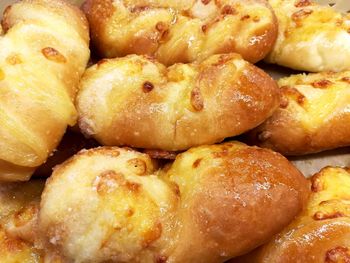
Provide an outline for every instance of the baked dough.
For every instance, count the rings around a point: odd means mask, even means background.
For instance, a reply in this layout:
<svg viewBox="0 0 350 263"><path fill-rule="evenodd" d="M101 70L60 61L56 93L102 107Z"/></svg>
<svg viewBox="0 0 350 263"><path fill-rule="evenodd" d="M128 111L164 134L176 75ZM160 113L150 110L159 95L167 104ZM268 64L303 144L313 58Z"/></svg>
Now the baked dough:
<svg viewBox="0 0 350 263"><path fill-rule="evenodd" d="M252 147L236 142L230 142L219 145L205 146L193 148L177 156L176 160L171 164L159 169L158 164L147 155L130 149L114 147L103 147L83 151L56 168L52 176L48 179L42 197L38 228L46 240L47 247L56 250L68 259L77 262L163 262L172 263L183 262L219 263L257 247L288 224L303 207L309 193L307 180L284 157L267 149Z"/></svg>
<svg viewBox="0 0 350 263"><path fill-rule="evenodd" d="M305 211L300 215L286 228L280 233L274 237L271 241L254 252L243 257L232 260L230 263L304 263L309 262L344 263L349 261L350 257L350 174L348 169L328 167L323 169L311 178L312 186L311 185L312 193Z"/></svg>
<svg viewBox="0 0 350 263"><path fill-rule="evenodd" d="M278 19L279 29L277 40L271 52L265 60L270 63L274 63L294 69L313 72L334 71L339 71L350 70L350 15L343 15L330 7L316 4L314 0L268 0L273 8Z"/></svg>
<svg viewBox="0 0 350 263"><path fill-rule="evenodd" d="M254 63L264 58L271 49L277 36L277 24L275 16L267 1L261 0L166 0L87 0L83 7L91 26L92 39L94 46L103 57L113 58L130 54L140 54L152 55L165 65L171 65L178 62L187 63L196 60L203 60L214 54L235 52L240 54L247 60Z"/></svg>
<svg viewBox="0 0 350 263"><path fill-rule="evenodd" d="M350 145L350 132L348 124L350 121L350 70L345 72L335 73L330 72L293 75L289 77L283 78L278 81L282 95L281 104L278 110L264 123L249 133L248 137L250 142L257 145L270 148L279 152L285 155L299 155L323 151L329 149L333 149Z"/></svg>
<svg viewBox="0 0 350 263"><path fill-rule="evenodd" d="M76 8L60 0L24 0L7 8L4 13L2 24L4 35L0 37L0 176L0 180L16 181L29 179L35 168L42 164L58 144L66 129L67 125L75 125L77 114L74 104L78 81L84 70L89 57L89 38L87 21L83 14Z"/></svg>
<svg viewBox="0 0 350 263"><path fill-rule="evenodd" d="M2 183L0 186L0 259L2 263L12 263L16 262L27 263L42 263L44 258L42 251L37 250L34 246L35 234L35 228L41 193L44 186L44 181L38 180L31 180L33 181L22 183Z"/></svg>
<svg viewBox="0 0 350 263"><path fill-rule="evenodd" d="M126 57L101 61L87 70L81 80L77 103L79 114L79 125L83 133L96 139L103 145L117 146L124 145L140 148L157 149L171 151L184 150L194 146L219 142L228 137L240 134L260 124L273 113L279 104L279 90L277 84L263 71L245 61L237 54L212 55L202 63L177 64L168 68L149 57L134 55L130 55Z"/></svg>

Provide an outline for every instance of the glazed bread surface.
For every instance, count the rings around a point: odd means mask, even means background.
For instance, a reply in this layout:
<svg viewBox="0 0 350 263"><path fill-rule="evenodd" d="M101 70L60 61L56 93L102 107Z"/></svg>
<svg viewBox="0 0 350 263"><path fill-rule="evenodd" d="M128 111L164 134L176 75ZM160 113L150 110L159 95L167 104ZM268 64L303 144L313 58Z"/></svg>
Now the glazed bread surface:
<svg viewBox="0 0 350 263"><path fill-rule="evenodd" d="M79 9L61 0L24 0L8 7L5 11L2 22L3 34L0 38L0 135L0 180L28 180L34 169L43 163L58 144L66 129L67 125L75 125L77 114L74 103L78 82L84 70L89 57L89 40L87 20Z"/></svg>
<svg viewBox="0 0 350 263"><path fill-rule="evenodd" d="M329 149L333 149L350 145L350 133L348 126L350 119L349 103L350 99L350 70L338 73L327 72L325 73L316 73L293 75L289 77L283 78L278 81L282 95L280 107L274 114L261 125L249 133L248 137L251 142L263 147L267 147L286 155L299 155L323 151Z"/></svg>
<svg viewBox="0 0 350 263"><path fill-rule="evenodd" d="M274 63L294 69L313 72L332 71L342 71L350 69L350 15L343 15L328 6L316 4L316 1L308 0L268 0L277 15L279 27L277 40L272 50L265 60L270 63Z"/></svg>
<svg viewBox="0 0 350 263"><path fill-rule="evenodd" d="M212 56L201 63L181 64L176 64L167 68L150 57L131 55L125 57L101 61L87 70L82 78L76 105L80 115L79 125L83 133L96 139L103 145L116 146L125 145L138 148L157 149L171 151L184 150L194 146L219 142L225 138L237 135L257 126L272 114L279 104L279 90L277 85L266 73L244 60L237 54L223 54Z"/></svg>
<svg viewBox="0 0 350 263"><path fill-rule="evenodd" d="M83 7L91 26L92 40L95 47L103 57L113 58L133 54L144 54L153 56L166 65L171 65L178 62L187 63L196 60L203 60L214 54L235 52L240 54L247 60L254 63L264 58L271 49L277 36L277 25L275 16L267 1L259 0L183 0L179 1L151 0L139 0L135 1L125 0L87 0Z"/></svg>
<svg viewBox="0 0 350 263"><path fill-rule="evenodd" d="M286 228L280 233L275 236L270 242L248 255L233 260L229 263L300 263L313 262L336 263L347 263L350 259L350 205L349 201L350 195L350 174L348 169L329 167L323 169L311 178L311 185L312 193L308 203L304 212L300 215Z"/></svg>
<svg viewBox="0 0 350 263"><path fill-rule="evenodd" d="M103 147L82 151L55 169L53 175L48 179L42 197L38 228L46 243L46 248L56 251L69 262L164 262L170 263L186 262L219 263L249 251L265 242L289 223L301 210L309 194L307 180L284 157L267 149L252 147L236 142L230 142L219 145L203 146L191 149L177 156L175 162L162 168L147 155L127 148Z"/></svg>

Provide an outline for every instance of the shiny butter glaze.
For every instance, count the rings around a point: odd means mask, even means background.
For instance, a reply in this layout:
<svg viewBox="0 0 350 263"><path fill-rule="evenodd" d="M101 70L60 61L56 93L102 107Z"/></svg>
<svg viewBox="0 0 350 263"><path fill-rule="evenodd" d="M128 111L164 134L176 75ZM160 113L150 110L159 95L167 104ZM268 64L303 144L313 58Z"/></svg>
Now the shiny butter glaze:
<svg viewBox="0 0 350 263"><path fill-rule="evenodd" d="M238 54L223 54L212 56L200 63L176 64L167 68L152 58L146 56L130 55L122 58L110 59L104 59L86 71L80 83L80 90L76 103L80 115L79 126L84 133L95 138L104 145L115 146L121 146L125 145L138 148L157 149L170 151L185 150L193 146L216 143L221 141L225 138L240 134L258 125L271 115L279 103L279 91L277 85L266 73L242 59Z"/></svg>
<svg viewBox="0 0 350 263"><path fill-rule="evenodd" d="M269 150L252 147L236 142L231 142L218 145L204 146L193 148L177 156L174 162L162 167L147 155L128 148L103 147L82 151L56 168L46 185L42 197L38 228L44 240L44 247L57 252L57 254L67 258L68 262L122 262L165 263L189 262L218 263L246 252L261 244L289 223L302 208L308 196L308 185L306 179L282 156Z"/></svg>
<svg viewBox="0 0 350 263"><path fill-rule="evenodd" d="M328 167L323 169L310 179L312 193L306 208L291 224L280 233L275 236L270 242L248 255L230 261L230 263L268 263L272 262L277 263L303 263L308 262L331 263L348 263L350 258L350 174L348 169Z"/></svg>
<svg viewBox="0 0 350 263"><path fill-rule="evenodd" d="M266 1L254 0L245 1L235 0L219 0L163 1L143 0L139 1L105 0L87 0L83 7L91 26L92 38L94 45L103 57L111 58L131 54L143 54L155 56L162 64L171 65L178 62L186 63L196 60L203 60L214 54L235 52L240 54L247 60L254 63L264 58L271 49L277 35L277 26L274 14Z"/></svg>

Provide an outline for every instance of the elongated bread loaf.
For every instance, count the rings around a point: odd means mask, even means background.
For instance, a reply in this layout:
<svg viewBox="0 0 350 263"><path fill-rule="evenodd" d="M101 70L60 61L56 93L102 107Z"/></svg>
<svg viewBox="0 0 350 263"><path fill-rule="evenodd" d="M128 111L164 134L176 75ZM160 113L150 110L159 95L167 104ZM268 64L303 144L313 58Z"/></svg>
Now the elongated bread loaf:
<svg viewBox="0 0 350 263"><path fill-rule="evenodd" d="M350 259L350 174L348 169L328 167L323 169L311 178L312 185L312 193L306 208L304 212L295 219L292 223L265 245L248 255L230 261L230 263L300 263L313 262L336 263L347 263Z"/></svg>
<svg viewBox="0 0 350 263"><path fill-rule="evenodd" d="M102 147L81 152L58 167L47 181L42 197L38 228L46 243L46 248L54 250L71 262L141 262L194 263L219 263L250 250L265 242L289 223L301 210L309 194L307 180L284 157L267 149L251 147L235 142L218 145L204 146L191 149L177 156L173 164L159 169L158 164L147 155L132 150L115 147Z"/></svg>
<svg viewBox="0 0 350 263"><path fill-rule="evenodd" d="M273 113L279 104L279 90L276 83L263 71L245 61L237 54L213 55L201 63L183 64L177 64L167 68L153 59L144 56L130 55L126 57L101 61L87 70L82 79L77 100L77 106L80 116L79 124L82 131L86 134L92 136L104 145L111 145L115 146L126 145L139 148L158 149L171 151L184 150L194 146L219 142L228 137L240 134L260 124Z"/></svg>
<svg viewBox="0 0 350 263"><path fill-rule="evenodd" d="M66 129L67 125L75 125L77 114L74 103L78 82L84 70L89 57L89 39L87 22L83 14L76 8L60 0L24 0L7 8L2 21L4 35L0 37L0 162L0 180L27 180L35 168L45 162L49 154L55 149Z"/></svg>
<svg viewBox="0 0 350 263"><path fill-rule="evenodd" d="M277 15L279 27L277 40L270 54L266 57L266 61L270 63L274 63L297 70L316 72L329 71L339 71L350 70L350 15L344 15L327 6L318 5L315 1L309 0L268 0Z"/></svg>
<svg viewBox="0 0 350 263"><path fill-rule="evenodd" d="M171 65L178 62L187 63L196 60L203 60L214 54L235 52L240 54L247 60L254 63L264 58L271 49L277 36L277 25L275 16L267 1L261 0L166 0L87 0L83 7L91 26L92 38L94 45L100 52L102 56L111 58L131 54L144 54L153 56L166 65Z"/></svg>
<svg viewBox="0 0 350 263"><path fill-rule="evenodd" d="M312 73L307 75L301 74L283 78L278 82L282 95L281 104L278 110L265 122L250 133L249 136L250 141L263 147L271 148L285 155L299 155L327 150L350 145L350 131L347 126L350 121L349 100L350 102L350 70L345 72L335 73L330 72L324 73Z"/></svg>

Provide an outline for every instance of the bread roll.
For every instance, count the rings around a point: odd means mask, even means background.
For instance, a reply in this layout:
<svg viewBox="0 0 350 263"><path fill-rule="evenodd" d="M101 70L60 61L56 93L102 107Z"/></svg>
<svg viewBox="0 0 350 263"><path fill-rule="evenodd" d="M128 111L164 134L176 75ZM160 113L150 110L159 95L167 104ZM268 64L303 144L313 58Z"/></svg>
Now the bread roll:
<svg viewBox="0 0 350 263"><path fill-rule="evenodd" d="M44 181L34 180L24 183L18 183L0 184L0 258L2 263L12 263L16 262L31 263L40 263L44 261L43 253L34 248L33 242L35 238L35 223L39 206L40 195L44 185Z"/></svg>
<svg viewBox="0 0 350 263"><path fill-rule="evenodd" d="M79 124L83 133L96 139L103 145L117 146L126 145L139 148L156 149L170 151L184 150L194 146L219 142L228 137L240 134L258 125L271 115L278 106L279 102L279 91L277 85L266 73L245 61L237 54L213 55L201 63L183 64L177 64L168 68L149 57L132 55L122 58L103 60L86 71L80 83L80 89L77 100L77 106L80 117Z"/></svg>
<svg viewBox="0 0 350 263"><path fill-rule="evenodd" d="M275 236L271 241L254 252L243 257L232 260L230 263L299 263L314 262L337 263L347 263L350 259L350 206L349 202L350 196L350 174L348 169L336 168L329 167L323 169L311 179L312 183L311 189L313 191L305 211L299 216L286 228L280 233Z"/></svg>
<svg viewBox="0 0 350 263"><path fill-rule="evenodd" d="M350 145L350 131L347 126L350 121L349 100L350 102L350 70L345 72L333 73L332 72L306 75L302 74L283 78L278 81L281 90L282 96L280 108L265 122L249 134L249 140L255 144L275 150L285 155L299 155L327 150Z"/></svg>
<svg viewBox="0 0 350 263"><path fill-rule="evenodd" d="M27 180L36 167L44 163L50 153L54 150L64 133L67 126L75 124L77 117L77 113L74 104L78 81L84 70L89 57L89 39L87 22L83 14L76 8L60 0L24 0L9 7L5 10L2 24L5 34L0 37L0 144L0 180Z"/></svg>
<svg viewBox="0 0 350 263"><path fill-rule="evenodd" d="M80 262L148 262L187 263L191 262L218 263L251 250L264 242L284 227L299 213L307 199L309 187L305 178L282 156L269 150L247 146L236 141L219 145L203 146L191 149L177 156L173 164L160 169L155 161L147 155L130 149L113 147L103 147L83 151L59 166L48 180L42 197L38 228L46 241L46 248L54 249L69 261Z"/></svg>
<svg viewBox="0 0 350 263"><path fill-rule="evenodd" d="M339 71L350 70L350 16L343 15L330 7L316 4L316 1L308 0L268 0L274 10L278 19L279 28L277 40L271 52L265 59L268 63L274 63L297 70L316 72L329 71Z"/></svg>
<svg viewBox="0 0 350 263"><path fill-rule="evenodd" d="M166 65L171 65L178 62L187 63L196 60L203 60L214 54L235 52L241 54L247 60L254 63L264 58L271 49L277 36L277 25L275 16L267 2L263 0L222 0L218 1L210 0L173 0L169 1L161 0L154 1L148 0L127 1L115 0L87 0L83 7L91 26L92 38L94 45L103 57L113 58L130 54L144 54L153 56Z"/></svg>

